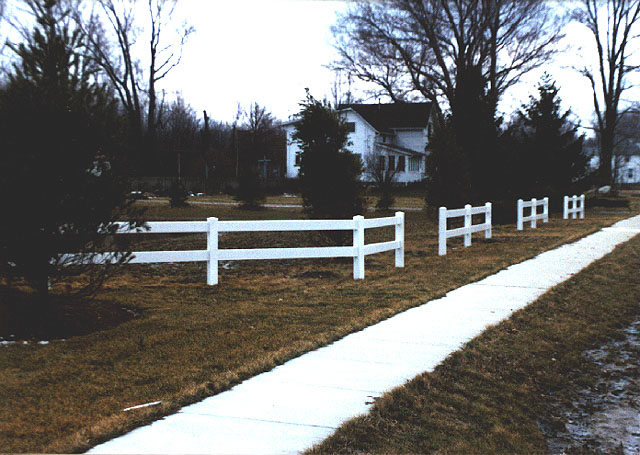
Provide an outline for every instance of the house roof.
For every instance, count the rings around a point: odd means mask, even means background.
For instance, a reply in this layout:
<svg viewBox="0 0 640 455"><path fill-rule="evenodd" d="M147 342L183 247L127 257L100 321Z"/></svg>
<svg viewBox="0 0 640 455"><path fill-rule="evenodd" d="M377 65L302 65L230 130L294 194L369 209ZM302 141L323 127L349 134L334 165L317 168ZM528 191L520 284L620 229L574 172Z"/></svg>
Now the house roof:
<svg viewBox="0 0 640 455"><path fill-rule="evenodd" d="M382 104L343 104L339 106L339 110L353 109L377 130L380 132L390 132L397 129L421 129L426 128L431 111L431 103L427 102L423 103L404 103Z"/></svg>
<svg viewBox="0 0 640 455"><path fill-rule="evenodd" d="M426 156L426 153L422 152L392 144L388 144L377 142L374 145L378 148L388 151L394 152L401 155L412 156L419 155Z"/></svg>

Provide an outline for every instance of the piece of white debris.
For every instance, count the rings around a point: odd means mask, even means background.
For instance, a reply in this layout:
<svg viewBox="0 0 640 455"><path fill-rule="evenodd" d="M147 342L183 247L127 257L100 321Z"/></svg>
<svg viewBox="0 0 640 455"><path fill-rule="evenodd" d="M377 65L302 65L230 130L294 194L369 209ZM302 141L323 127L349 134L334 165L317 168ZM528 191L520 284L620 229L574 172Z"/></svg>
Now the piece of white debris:
<svg viewBox="0 0 640 455"><path fill-rule="evenodd" d="M123 412L145 407L153 406L157 405L161 403L161 401L154 401L156 402L152 402L144 404L134 406L123 409Z"/></svg>
<svg viewBox="0 0 640 455"><path fill-rule="evenodd" d="M40 341L37 343L41 345L45 345L49 344L49 341L46 341L42 340L44 341Z"/></svg>

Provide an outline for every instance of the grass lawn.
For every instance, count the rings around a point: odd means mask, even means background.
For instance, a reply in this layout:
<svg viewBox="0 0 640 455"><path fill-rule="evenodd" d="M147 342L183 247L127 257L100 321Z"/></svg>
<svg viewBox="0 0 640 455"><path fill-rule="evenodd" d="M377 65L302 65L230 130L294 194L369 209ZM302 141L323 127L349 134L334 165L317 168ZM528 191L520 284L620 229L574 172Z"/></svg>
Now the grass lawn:
<svg viewBox="0 0 640 455"><path fill-rule="evenodd" d="M97 298L103 304L137 315L116 326L40 345L34 342L0 347L0 452L81 452L92 446L229 387L300 354L433 298L560 244L573 241L640 210L640 198L632 198L632 211L625 214L588 211L586 220L562 220L558 214L537 229L516 232L514 225L496 226L491 241L476 237L471 248L462 249L462 239L450 240L446 257L437 256L437 225L422 212L407 212L405 269L395 269L392 252L367 257L365 281L353 281L351 260L239 261L222 265L219 286L207 287L204 263L128 265L106 285ZM222 219L282 219L302 217L301 211L281 209L250 212L223 206L197 206L174 210L165 205L149 205L148 216L151 220L203 219L211 215ZM241 234L223 235L219 247L301 246L332 243L316 233L289 233ZM204 249L205 237L196 235L171 236L147 235L137 241L135 249ZM392 238L392 228L367 231L367 242ZM159 400L162 405L123 412L123 408Z"/></svg>
<svg viewBox="0 0 640 455"><path fill-rule="evenodd" d="M265 198L264 204L269 205L295 205L302 206L302 197L296 193L289 195L270 195ZM188 202L205 203L238 204L234 196L227 194L218 194L214 195L198 196L188 198ZM401 192L395 198L393 206L398 207L416 209L422 209L425 205L424 199L420 197L408 196ZM144 200L143 204L151 205L156 204L161 202L168 203L169 197L158 197L152 199ZM367 206L372 208L375 207L379 197L372 193L366 196Z"/></svg>

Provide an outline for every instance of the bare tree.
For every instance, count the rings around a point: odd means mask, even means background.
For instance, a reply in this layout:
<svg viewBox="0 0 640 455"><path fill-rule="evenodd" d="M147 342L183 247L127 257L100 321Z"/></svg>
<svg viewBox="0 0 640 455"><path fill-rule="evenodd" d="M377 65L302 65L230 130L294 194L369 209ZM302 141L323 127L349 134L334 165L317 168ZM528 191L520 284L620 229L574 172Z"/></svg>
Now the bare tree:
<svg viewBox="0 0 640 455"><path fill-rule="evenodd" d="M179 40L177 46L173 43L170 44L162 40L162 32L169 24L175 9L177 0L149 0L150 26L150 33L149 52L150 62L148 72L149 79L148 90L147 136L152 147L155 140L155 131L158 120L156 112L156 83L162 79L174 68L180 63L185 42L195 29L184 22L177 32Z"/></svg>
<svg viewBox="0 0 640 455"><path fill-rule="evenodd" d="M131 51L137 41L140 30L135 24L134 3L114 0L98 0L99 10L93 9L89 17L85 19L80 6L76 11L76 21L82 25L86 32L90 43L90 52L92 57L102 69L127 114L132 138L140 142L143 134L143 106L142 95L143 89L141 85L142 71L138 60ZM102 23L104 18L107 26Z"/></svg>
<svg viewBox="0 0 640 455"><path fill-rule="evenodd" d="M357 2L340 18L333 31L340 58L333 66L363 80L374 83L379 87L378 95L387 95L394 101L402 101L415 97L425 98L437 105L440 100L451 104L455 95L456 77L460 68L479 67L488 83L489 97L496 103L502 93L517 82L523 74L547 61L556 50L556 44L562 36L560 32L562 22L547 3L537 0L396 0L381 2Z"/></svg>
<svg viewBox="0 0 640 455"><path fill-rule="evenodd" d="M0 0L0 26L5 19L5 14L6 10L7 0ZM0 35L0 51L5 47L6 43L6 39L7 38L2 35Z"/></svg>
<svg viewBox="0 0 640 455"><path fill-rule="evenodd" d="M338 109L341 104L351 104L357 102L352 93L352 76L349 74L346 75L346 81L344 80L343 71L339 70L334 70L334 80L331 86L331 97L334 109Z"/></svg>
<svg viewBox="0 0 640 455"><path fill-rule="evenodd" d="M376 207L382 209L387 209L394 203L393 191L393 185L396 180L399 170L397 166L390 167L384 155L380 153L372 153L366 155L364 166L364 173L367 178L372 181L380 193L380 197Z"/></svg>
<svg viewBox="0 0 640 455"><path fill-rule="evenodd" d="M640 19L640 0L583 0L582 8L578 10L576 16L590 31L593 36L598 56L596 65L592 67L586 65L579 71L590 81L597 124L596 126L600 144L599 175L600 184L609 185L613 183L612 163L616 142L616 129L623 113L619 110L622 93L629 88L628 79L629 74L638 70L640 65L631 62L635 42L638 37L637 24Z"/></svg>
<svg viewBox="0 0 640 455"><path fill-rule="evenodd" d="M239 152L239 168L238 181L239 185L237 197L246 208L258 208L265 195L261 183L261 178L265 187L268 176L267 169L268 163L272 160L267 157L267 151L269 144L276 134L277 126L272 114L264 107L254 102L244 114L243 135L245 140L237 144Z"/></svg>
<svg viewBox="0 0 640 455"><path fill-rule="evenodd" d="M151 150L155 146L157 125L159 121L156 84L180 63L184 44L195 28L184 23L176 30L177 40L169 41L165 35L176 6L176 0L148 0L149 21L147 28L141 28L137 25L140 19L135 16L137 3L133 0L98 0L100 9L92 13L89 20L84 20L80 11L76 17L84 26L90 39L92 56L104 71L129 116L133 134L141 139L146 134L147 145ZM148 34L148 51L149 65L146 71L142 69L139 58L135 54L133 48L143 32ZM107 27L111 32L110 36L100 20L106 18ZM143 110L146 101L146 114Z"/></svg>

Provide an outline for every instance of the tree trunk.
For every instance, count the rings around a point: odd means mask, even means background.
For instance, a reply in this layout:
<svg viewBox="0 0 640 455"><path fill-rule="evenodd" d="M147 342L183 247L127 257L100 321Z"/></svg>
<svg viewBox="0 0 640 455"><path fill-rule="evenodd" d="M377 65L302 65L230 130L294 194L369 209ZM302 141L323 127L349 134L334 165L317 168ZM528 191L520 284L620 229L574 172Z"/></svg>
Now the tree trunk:
<svg viewBox="0 0 640 455"><path fill-rule="evenodd" d="M607 122L602 130L600 137L600 153L598 173L599 175L599 183L603 186L613 184L612 177L612 162L614 147L614 133L612 125Z"/></svg>

